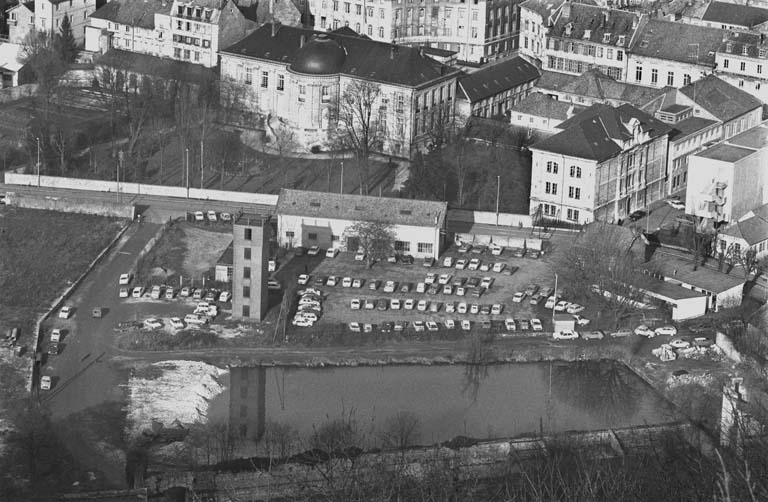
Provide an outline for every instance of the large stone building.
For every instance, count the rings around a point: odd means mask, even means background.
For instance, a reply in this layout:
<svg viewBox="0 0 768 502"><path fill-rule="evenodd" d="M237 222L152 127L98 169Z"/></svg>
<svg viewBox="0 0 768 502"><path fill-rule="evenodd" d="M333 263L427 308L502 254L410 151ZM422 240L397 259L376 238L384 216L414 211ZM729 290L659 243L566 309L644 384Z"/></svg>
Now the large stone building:
<svg viewBox="0 0 768 502"><path fill-rule="evenodd" d="M435 0L425 4L423 0L418 3L389 0L368 3L349 0L310 0L310 10L314 18L314 29L319 30L335 30L346 26L358 33L379 41L393 42L409 45L423 45L456 51L460 60L475 62L507 56L517 48L517 0L476 0L458 3L447 0Z"/></svg>
<svg viewBox="0 0 768 502"><path fill-rule="evenodd" d="M764 103L768 102L768 41L764 33L730 32L726 38L721 42L715 54L718 77L732 85L752 95Z"/></svg>
<svg viewBox="0 0 768 502"><path fill-rule="evenodd" d="M534 86L540 75L536 67L521 57L516 57L489 65L479 70L462 77L459 81L459 88L457 110L462 116L472 116L487 117L504 116L510 108L527 97L532 91Z"/></svg>
<svg viewBox="0 0 768 502"><path fill-rule="evenodd" d="M55 34L60 34L63 20L66 15L69 19L73 36L77 44L82 46L85 39L85 28L87 24L87 18L96 11L96 0L35 0L34 5L34 26L37 31L45 31Z"/></svg>
<svg viewBox="0 0 768 502"><path fill-rule="evenodd" d="M320 32L268 23L235 44L221 51L221 78L244 90L243 105L264 118L270 130L276 131L281 123L288 129L301 132L295 140L304 146L325 148L331 144L337 123L333 115L350 113L348 97L367 95L365 109L372 114L368 127L372 134L379 134L380 144L374 145L374 150L395 156L410 157L416 147L430 142L434 131L445 126L454 117L458 70L444 65L425 55L420 49L373 41L365 37Z"/></svg>
<svg viewBox="0 0 768 502"><path fill-rule="evenodd" d="M20 2L7 10L6 15L8 26L8 34L9 42L17 44L22 44L27 35L34 29L35 18L34 11L34 2Z"/></svg>
<svg viewBox="0 0 768 502"><path fill-rule="evenodd" d="M532 173L530 203L530 212L540 217L587 224L592 221L617 221L665 196L665 184L668 138L671 127L628 104L615 108L605 105L594 105L560 124L561 132L532 145Z"/></svg>

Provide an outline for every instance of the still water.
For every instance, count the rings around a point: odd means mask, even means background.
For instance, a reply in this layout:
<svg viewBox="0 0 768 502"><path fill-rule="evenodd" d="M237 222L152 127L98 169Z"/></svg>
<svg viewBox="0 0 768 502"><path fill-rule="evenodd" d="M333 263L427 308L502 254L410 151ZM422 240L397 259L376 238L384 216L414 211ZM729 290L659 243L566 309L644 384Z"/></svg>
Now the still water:
<svg viewBox="0 0 768 502"><path fill-rule="evenodd" d="M309 369L283 368L231 368L226 391L210 403L209 418L228 422L234 429L255 438L267 423L274 422L291 425L303 437L310 435L314 428L333 419L352 416L373 437L396 413L406 411L418 417L420 423L419 444L428 444L443 441L462 435L480 439L511 437L528 433L591 430L668 422L676 419L674 413L667 403L638 377L621 364L606 361L598 362L509 364L477 367L459 365L439 366L399 366Z"/></svg>

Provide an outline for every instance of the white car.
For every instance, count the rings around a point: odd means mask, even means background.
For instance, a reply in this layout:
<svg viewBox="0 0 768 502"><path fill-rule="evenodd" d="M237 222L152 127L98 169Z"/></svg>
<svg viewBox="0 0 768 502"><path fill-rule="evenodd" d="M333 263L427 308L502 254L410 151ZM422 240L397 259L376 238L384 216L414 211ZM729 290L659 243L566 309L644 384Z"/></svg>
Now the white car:
<svg viewBox="0 0 768 502"><path fill-rule="evenodd" d="M176 293L173 287L167 287L165 291L165 299L170 300L174 299Z"/></svg>
<svg viewBox="0 0 768 502"><path fill-rule="evenodd" d="M217 220L217 216L215 211L211 210L210 209L207 213L208 220L212 222L216 222Z"/></svg>
<svg viewBox="0 0 768 502"><path fill-rule="evenodd" d="M581 332L581 337L586 340L594 339L598 340L602 340L604 338L604 334L601 330L598 330L594 331Z"/></svg>
<svg viewBox="0 0 768 502"><path fill-rule="evenodd" d="M220 219L225 222L227 222L231 221L232 218L230 213L226 212L222 212L221 214L220 212Z"/></svg>
<svg viewBox="0 0 768 502"><path fill-rule="evenodd" d="M402 303L400 299L391 299L390 302L390 309L395 310L400 310L402 306Z"/></svg>
<svg viewBox="0 0 768 502"><path fill-rule="evenodd" d="M300 327L311 327L313 326L315 321L309 318L302 316L297 316L292 320L292 324L295 326Z"/></svg>
<svg viewBox="0 0 768 502"><path fill-rule="evenodd" d="M205 220L205 216L203 212L201 211L196 211L194 214L194 220L200 222Z"/></svg>
<svg viewBox="0 0 768 502"><path fill-rule="evenodd" d="M578 338L578 333L571 330L566 329L558 332L553 333L553 338L557 340L572 340Z"/></svg>
<svg viewBox="0 0 768 502"><path fill-rule="evenodd" d="M558 300L556 296L549 296L546 301L545 305L543 306L547 309L552 309L557 304Z"/></svg>
<svg viewBox="0 0 768 502"><path fill-rule="evenodd" d="M364 261L366 257L366 255L364 252L360 251L358 251L355 255L354 260L357 261Z"/></svg>
<svg viewBox="0 0 768 502"><path fill-rule="evenodd" d="M301 285L306 285L309 283L310 277L308 274L300 274L298 278L298 284Z"/></svg>
<svg viewBox="0 0 768 502"><path fill-rule="evenodd" d="M397 285L396 285L395 281L388 280L385 284L383 291L386 293L393 293L395 290Z"/></svg>
<svg viewBox="0 0 768 502"><path fill-rule="evenodd" d="M477 258L472 258L469 262L468 266L468 270L473 271L479 270L478 269L480 265L480 260Z"/></svg>
<svg viewBox="0 0 768 502"><path fill-rule="evenodd" d="M581 326L586 326L590 324L590 320L579 315L573 315L573 317L578 325Z"/></svg>
<svg viewBox="0 0 768 502"><path fill-rule="evenodd" d="M530 321L531 327L533 331L543 331L543 326L541 320L537 318L532 318Z"/></svg>
<svg viewBox="0 0 768 502"><path fill-rule="evenodd" d="M130 282L132 277L131 274L126 273L119 275L119 285L128 285Z"/></svg>
<svg viewBox="0 0 768 502"><path fill-rule="evenodd" d="M372 310L376 308L376 300L374 299L366 299L364 303L364 308L367 310Z"/></svg>
<svg viewBox="0 0 768 502"><path fill-rule="evenodd" d="M418 311L426 311L428 307L428 302L425 300L420 300L417 305L417 307L416 307Z"/></svg>
<svg viewBox="0 0 768 502"><path fill-rule="evenodd" d="M195 324L202 325L207 324L208 320L205 316L198 314L187 314L184 318L184 322L187 324Z"/></svg>
<svg viewBox="0 0 768 502"><path fill-rule="evenodd" d="M349 326L350 331L355 332L359 332L361 331L361 327L359 323L357 322L351 322L350 321Z"/></svg>
<svg viewBox="0 0 768 502"><path fill-rule="evenodd" d="M465 302L461 302L458 304L457 311L458 313L462 314L466 314L468 310L468 304Z"/></svg>
<svg viewBox="0 0 768 502"><path fill-rule="evenodd" d="M443 261L443 266L446 267L453 267L454 263L454 261L453 257L447 256L449 257L445 257Z"/></svg>
<svg viewBox="0 0 768 502"><path fill-rule="evenodd" d="M467 260L465 259L460 259L456 261L455 268L458 270L463 270L467 268Z"/></svg>
<svg viewBox="0 0 768 502"><path fill-rule="evenodd" d="M455 313L456 311L456 306L455 302L446 302L445 305L445 312L448 313Z"/></svg>
<svg viewBox="0 0 768 502"><path fill-rule="evenodd" d="M446 329L455 329L455 321L452 319L446 319L444 322Z"/></svg>
<svg viewBox="0 0 768 502"><path fill-rule="evenodd" d="M225 291L220 294L219 298L219 302L224 303L228 302L231 300L232 296L230 292L229 291Z"/></svg>
<svg viewBox="0 0 768 502"><path fill-rule="evenodd" d="M311 246L308 250L307 254L311 256L315 256L320 254L321 248L320 250L319 246Z"/></svg>
<svg viewBox="0 0 768 502"><path fill-rule="evenodd" d="M51 377L47 375L45 375L41 377L40 384L40 389L43 390L49 390L51 389L52 381Z"/></svg>
<svg viewBox="0 0 768 502"><path fill-rule="evenodd" d="M294 318L299 319L308 320L312 322L317 322L318 318L317 314L313 312L309 311L300 311L302 312L297 312Z"/></svg>
<svg viewBox="0 0 768 502"><path fill-rule="evenodd" d="M505 263L501 262L496 262L493 266L492 271L496 273L501 273L505 269L506 265Z"/></svg>
<svg viewBox="0 0 768 502"><path fill-rule="evenodd" d="M514 319L512 318L509 318L505 319L505 327L507 331L516 331L516 324Z"/></svg>
<svg viewBox="0 0 768 502"><path fill-rule="evenodd" d="M571 303L566 307L566 312L570 314L577 314L581 312L586 308L576 303Z"/></svg>
<svg viewBox="0 0 768 502"><path fill-rule="evenodd" d="M449 284L447 284L443 286L442 293L446 295L452 295L454 291L453 288L453 286Z"/></svg>
<svg viewBox="0 0 768 502"><path fill-rule="evenodd" d="M494 279L490 277L487 276L482 278L480 285L481 288L490 289L494 281Z"/></svg>
<svg viewBox="0 0 768 502"><path fill-rule="evenodd" d="M161 296L163 291L161 286L157 285L156 285L152 287L150 295L151 298L157 300L155 299L160 299Z"/></svg>
<svg viewBox="0 0 768 502"><path fill-rule="evenodd" d="M656 332L645 325L641 325L634 329L634 333L637 335L644 336L651 338L655 337L656 336Z"/></svg>
<svg viewBox="0 0 768 502"><path fill-rule="evenodd" d="M435 332L439 330L438 325L435 321L427 321L426 324L427 330L431 332Z"/></svg>
<svg viewBox="0 0 768 502"><path fill-rule="evenodd" d="M62 307L58 315L59 318L63 319L67 319L72 316L73 310L70 306L65 306L63 307Z"/></svg>
<svg viewBox="0 0 768 502"><path fill-rule="evenodd" d="M171 318L170 319L170 326L174 329L183 329L185 326L184 322L181 319L177 317L173 317Z"/></svg>
<svg viewBox="0 0 768 502"><path fill-rule="evenodd" d="M491 254L495 256L499 256L503 253L504 247L499 245L494 244L490 244Z"/></svg>
<svg viewBox="0 0 768 502"><path fill-rule="evenodd" d="M151 329L158 329L162 327L163 325L161 321L156 318L149 318L143 321L143 323L146 328Z"/></svg>
<svg viewBox="0 0 768 502"><path fill-rule="evenodd" d="M352 286L352 282L353 282L351 277L344 277L342 280L342 287L348 288Z"/></svg>
<svg viewBox="0 0 768 502"><path fill-rule="evenodd" d="M460 286L456 288L455 293L458 296L465 296L467 291L467 288L463 286Z"/></svg>
<svg viewBox="0 0 768 502"><path fill-rule="evenodd" d="M438 279L438 283L441 285L445 285L449 284L452 278L453 277L449 274L441 274Z"/></svg>
<svg viewBox="0 0 768 502"><path fill-rule="evenodd" d="M423 321L414 321L413 324L414 330L417 332L423 332L425 329L425 325Z"/></svg>
<svg viewBox="0 0 768 502"><path fill-rule="evenodd" d="M479 270L482 272L486 272L490 271L492 264L491 264L488 262L484 262L480 265Z"/></svg>
<svg viewBox="0 0 768 502"><path fill-rule="evenodd" d="M426 284L423 282L419 282L418 284L417 282L416 291L418 293L425 293L427 288L426 289Z"/></svg>
<svg viewBox="0 0 768 502"><path fill-rule="evenodd" d="M469 312L476 315L479 314L480 310L480 308L479 304L471 304L469 308Z"/></svg>
<svg viewBox="0 0 768 502"><path fill-rule="evenodd" d="M338 255L339 251L337 248L330 248L326 250L325 256L328 258L334 258Z"/></svg>
<svg viewBox="0 0 768 502"><path fill-rule="evenodd" d="M688 341L680 339L674 339L669 342L669 344L672 348L679 349L684 349L689 348L691 344Z"/></svg>
<svg viewBox="0 0 768 502"><path fill-rule="evenodd" d="M337 285L339 281L337 276L330 275L332 276L329 276L326 282L326 285L332 287Z"/></svg>
<svg viewBox="0 0 768 502"><path fill-rule="evenodd" d="M128 298L130 295L129 288L124 287L119 289L119 297L122 298Z"/></svg>
<svg viewBox="0 0 768 502"><path fill-rule="evenodd" d="M462 330L468 331L471 330L471 322L468 320L462 320L461 323Z"/></svg>
<svg viewBox="0 0 768 502"><path fill-rule="evenodd" d="M504 305L500 304L493 304L491 308L491 314L494 315L499 315L502 313Z"/></svg>
<svg viewBox="0 0 768 502"><path fill-rule="evenodd" d="M320 297L322 297L322 291L313 287L309 287L298 291L297 293L302 296L305 295L314 295Z"/></svg>
<svg viewBox="0 0 768 502"><path fill-rule="evenodd" d="M355 288L362 288L363 283L362 279L357 278L353 280L352 287Z"/></svg>
<svg viewBox="0 0 768 502"><path fill-rule="evenodd" d="M426 276L425 280L425 284L434 284L437 280L437 274L433 273L428 273Z"/></svg>
<svg viewBox="0 0 768 502"><path fill-rule="evenodd" d="M554 308L555 311L562 312L566 311L566 310L570 304L569 302L563 300L559 301L558 301Z"/></svg>
<svg viewBox="0 0 768 502"><path fill-rule="evenodd" d="M681 200L676 198L671 198L666 200L666 203L672 207L674 209L680 210L684 210L685 208L685 203L681 202Z"/></svg>
<svg viewBox="0 0 768 502"><path fill-rule="evenodd" d="M413 310L415 305L415 300L410 298L409 298L404 301L403 308L406 310Z"/></svg>
<svg viewBox="0 0 768 502"><path fill-rule="evenodd" d="M655 329L655 334L658 335L671 336L675 336L677 333L677 329L673 326L663 326Z"/></svg>
<svg viewBox="0 0 768 502"><path fill-rule="evenodd" d="M521 303L525 297L525 293L523 292L516 292L513 297L512 300L514 303Z"/></svg>

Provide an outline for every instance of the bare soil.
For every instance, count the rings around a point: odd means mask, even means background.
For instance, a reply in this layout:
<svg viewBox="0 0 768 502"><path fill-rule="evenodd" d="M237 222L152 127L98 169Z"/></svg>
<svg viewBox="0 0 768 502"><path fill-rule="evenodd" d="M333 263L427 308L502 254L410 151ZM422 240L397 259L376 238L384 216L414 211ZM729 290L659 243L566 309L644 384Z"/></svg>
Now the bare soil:
<svg viewBox="0 0 768 502"><path fill-rule="evenodd" d="M214 232L188 224L183 224L184 236L183 240L185 245L184 257L182 269L185 276L199 277L215 265L221 255L232 241L232 236L231 232Z"/></svg>

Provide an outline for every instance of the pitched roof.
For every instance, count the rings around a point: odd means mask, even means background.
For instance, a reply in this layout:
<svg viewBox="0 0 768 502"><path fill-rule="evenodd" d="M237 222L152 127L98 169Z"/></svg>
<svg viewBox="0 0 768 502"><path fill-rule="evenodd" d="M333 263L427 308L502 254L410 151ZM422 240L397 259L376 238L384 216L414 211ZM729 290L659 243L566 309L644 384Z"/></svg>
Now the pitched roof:
<svg viewBox="0 0 768 502"><path fill-rule="evenodd" d="M714 66L715 62L715 52L728 32L725 30L657 19L650 19L647 23L638 33L629 52L636 55L686 63Z"/></svg>
<svg viewBox="0 0 768 502"><path fill-rule="evenodd" d="M573 76L555 72L543 71L542 76L536 85L537 88L554 90L568 95L583 96L604 101L618 101L639 107L643 106L664 93L664 89L654 88L619 82L597 69L591 69L578 76Z"/></svg>
<svg viewBox="0 0 768 502"><path fill-rule="evenodd" d="M750 212L751 216L742 219L734 224L729 225L723 232L724 234L742 238L751 246L764 241L768 240L768 220L763 216L754 214L754 212Z"/></svg>
<svg viewBox="0 0 768 502"><path fill-rule="evenodd" d="M615 45L620 47L628 47L641 19L640 15L629 11L608 9L601 7L577 3L565 2L559 6L556 23L549 29L549 36L563 37L576 41L589 40L595 43ZM620 36L624 36L624 45L619 46L618 41ZM604 35L608 35L608 41L604 42ZM567 26L572 28L568 35ZM608 18L607 24L604 20L607 14ZM584 36L588 29L589 37Z"/></svg>
<svg viewBox="0 0 768 502"><path fill-rule="evenodd" d="M23 59L23 46L19 44L4 42L0 42L0 68L13 72L17 72L24 66Z"/></svg>
<svg viewBox="0 0 768 502"><path fill-rule="evenodd" d="M583 106L579 106L572 103L551 98L541 93L533 93L510 108L512 112L523 113L536 116L558 119L563 121L567 119L569 110L577 113L585 109Z"/></svg>
<svg viewBox="0 0 768 502"><path fill-rule="evenodd" d="M739 31L730 33L727 40L722 41L718 47L717 52L724 54L733 54L741 57L745 56L755 58L760 57L760 49L765 50L768 46L764 40L764 35ZM743 49L746 47L746 55Z"/></svg>
<svg viewBox="0 0 768 502"><path fill-rule="evenodd" d="M718 123L717 121L696 117L690 117L673 124L672 125L672 131L669 138L670 142L681 140L694 133Z"/></svg>
<svg viewBox="0 0 768 502"><path fill-rule="evenodd" d="M6 9L6 13L16 9L20 7L24 7L25 8L33 13L34 13L34 1L30 1L28 2L24 2L18 3Z"/></svg>
<svg viewBox="0 0 768 502"><path fill-rule="evenodd" d="M632 138L632 133L626 125L633 119L639 120L641 129L649 134L652 139L671 132L669 126L632 106L626 104L616 108L601 104L595 104L557 126L564 131L533 144L530 148L593 160L600 162L616 156L623 150L619 143Z"/></svg>
<svg viewBox="0 0 768 502"><path fill-rule="evenodd" d="M483 68L460 78L459 85L469 101L473 103L537 79L540 74L536 67L521 57L515 57Z"/></svg>
<svg viewBox="0 0 768 502"><path fill-rule="evenodd" d="M556 9L557 9L564 0L526 0L520 4L520 9L525 8L539 14L545 21L549 15Z"/></svg>
<svg viewBox="0 0 768 502"><path fill-rule="evenodd" d="M379 197L286 189L281 189L275 211L277 215L287 215L355 221L384 222L395 225L408 225L434 228L443 226L447 210L447 202L442 202L407 199Z"/></svg>
<svg viewBox="0 0 768 502"><path fill-rule="evenodd" d="M657 270L666 277L716 293L720 293L744 284L744 277L740 270L729 274L725 274L707 266L701 265L694 272L691 255L682 256L665 252L657 249L652 258L647 264L647 270Z"/></svg>
<svg viewBox="0 0 768 502"><path fill-rule="evenodd" d="M290 65L300 51L302 35L308 43L314 38L328 37L338 44L346 54L337 73L373 81L416 87L452 74L459 73L457 69L442 64L420 53L419 49L370 40L366 38L344 36L337 33L329 33L289 26L277 26L276 33L272 36L272 24L265 24L238 42L219 52L231 56L273 61Z"/></svg>
<svg viewBox="0 0 768 502"><path fill-rule="evenodd" d="M170 78L187 82L200 83L208 79L215 78L216 74L212 69L196 64L143 54L115 49L111 49L94 61L97 66L102 66L126 69L141 75L152 75L163 78Z"/></svg>
<svg viewBox="0 0 768 502"><path fill-rule="evenodd" d="M154 29L154 13L169 13L171 9L170 4L164 0L113 0L108 2L93 13L90 17L107 20L116 23L150 29Z"/></svg>
<svg viewBox="0 0 768 502"><path fill-rule="evenodd" d="M748 93L729 84L714 75L710 74L678 90L720 120L725 122L742 115L756 108L762 107L762 102Z"/></svg>
<svg viewBox="0 0 768 502"><path fill-rule="evenodd" d="M737 26L743 26L750 28L768 21L768 10L751 6L727 2L718 2L716 1L711 3L702 17L703 20L718 23Z"/></svg>

